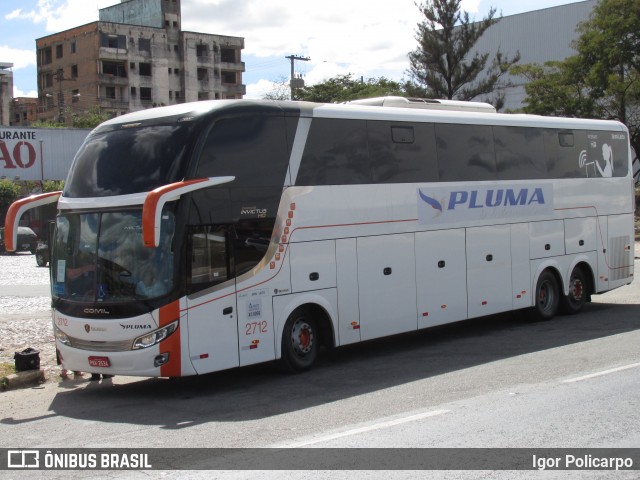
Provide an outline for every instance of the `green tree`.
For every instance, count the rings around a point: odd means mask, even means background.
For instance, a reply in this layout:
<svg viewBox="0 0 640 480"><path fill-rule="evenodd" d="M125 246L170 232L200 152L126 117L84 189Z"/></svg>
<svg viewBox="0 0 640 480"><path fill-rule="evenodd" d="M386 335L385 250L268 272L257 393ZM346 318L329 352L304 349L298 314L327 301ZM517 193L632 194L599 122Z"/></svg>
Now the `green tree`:
<svg viewBox="0 0 640 480"><path fill-rule="evenodd" d="M75 128L82 128L91 129L96 127L103 122L113 117L111 115L104 111L98 106L92 106L87 110L77 115L73 116L72 126Z"/></svg>
<svg viewBox="0 0 640 480"><path fill-rule="evenodd" d="M1 222L0 226L4 227L4 221L8 207L16 200L19 198L20 192L20 186L16 183L10 180L6 179L0 179L0 218Z"/></svg>
<svg viewBox="0 0 640 480"><path fill-rule="evenodd" d="M354 75L349 73L345 75L339 75L320 83L297 90L297 99L307 101L326 103L338 103L352 100L383 96L396 95L405 96L406 94L401 84L392 80L388 79L383 76L377 78L359 79Z"/></svg>
<svg viewBox="0 0 640 480"><path fill-rule="evenodd" d="M46 180L45 180L42 185L42 190L44 193L51 192L62 191L64 188L64 181Z"/></svg>
<svg viewBox="0 0 640 480"><path fill-rule="evenodd" d="M517 66L511 69L511 73L525 76L530 82L525 87L526 94L524 112L531 113L574 117L618 119L629 128L631 144L640 153L640 2L636 0L601 0L595 7L589 19L578 26L579 37L573 44L577 54L559 62L549 62L541 66L536 64Z"/></svg>
<svg viewBox="0 0 640 480"><path fill-rule="evenodd" d="M504 99L498 90L507 86L507 83L501 83L501 79L520 58L519 52L511 59L498 50L489 64L490 54L474 51L477 42L487 29L499 21L495 16L496 10L491 8L487 17L478 22L471 22L468 12L461 12L460 8L461 0L428 0L418 6L425 19L418 24L416 35L418 47L409 54L410 67L408 72L416 90L424 92L422 96L433 98L468 100L484 95L493 95L493 98L486 98L498 108L502 106Z"/></svg>

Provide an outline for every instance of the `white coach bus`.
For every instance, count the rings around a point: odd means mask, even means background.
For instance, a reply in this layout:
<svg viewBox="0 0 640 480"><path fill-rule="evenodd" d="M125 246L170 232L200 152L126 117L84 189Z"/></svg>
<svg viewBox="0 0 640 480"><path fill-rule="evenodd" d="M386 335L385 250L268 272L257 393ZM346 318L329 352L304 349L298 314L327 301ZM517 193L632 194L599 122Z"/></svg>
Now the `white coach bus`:
<svg viewBox="0 0 640 480"><path fill-rule="evenodd" d="M242 100L201 102L141 111L112 119L94 130L77 153L63 192L21 200L12 206L6 225L12 234L23 211L35 205L58 201L51 263L51 289L56 345L64 368L96 373L171 377L199 374L278 359L287 370L303 371L313 364L321 345L333 347L521 308L540 320L579 311L591 297L633 281L633 187L628 130L619 122L486 113L483 109L428 109Z"/></svg>

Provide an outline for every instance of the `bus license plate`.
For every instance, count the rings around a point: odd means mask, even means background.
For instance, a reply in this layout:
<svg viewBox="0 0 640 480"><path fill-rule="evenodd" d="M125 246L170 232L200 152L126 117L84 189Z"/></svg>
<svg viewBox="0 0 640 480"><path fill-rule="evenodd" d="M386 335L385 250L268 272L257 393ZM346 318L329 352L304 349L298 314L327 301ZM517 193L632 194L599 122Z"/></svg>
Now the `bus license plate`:
<svg viewBox="0 0 640 480"><path fill-rule="evenodd" d="M110 367L110 362L108 357L94 356L89 356L88 359L89 365L93 367Z"/></svg>

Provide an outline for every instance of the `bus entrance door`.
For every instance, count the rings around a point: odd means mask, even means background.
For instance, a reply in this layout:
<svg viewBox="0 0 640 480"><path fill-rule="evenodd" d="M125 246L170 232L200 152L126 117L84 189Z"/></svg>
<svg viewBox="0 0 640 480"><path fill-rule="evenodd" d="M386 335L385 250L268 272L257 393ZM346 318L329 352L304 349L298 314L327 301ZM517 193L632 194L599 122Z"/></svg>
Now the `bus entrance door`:
<svg viewBox="0 0 640 480"><path fill-rule="evenodd" d="M205 226L195 228L189 233L190 257L191 261L189 279L191 294L187 296L189 349L191 363L198 374L231 368L239 365L238 348L238 334L236 292L235 282L230 278L229 263L229 239L228 228L224 226Z"/></svg>

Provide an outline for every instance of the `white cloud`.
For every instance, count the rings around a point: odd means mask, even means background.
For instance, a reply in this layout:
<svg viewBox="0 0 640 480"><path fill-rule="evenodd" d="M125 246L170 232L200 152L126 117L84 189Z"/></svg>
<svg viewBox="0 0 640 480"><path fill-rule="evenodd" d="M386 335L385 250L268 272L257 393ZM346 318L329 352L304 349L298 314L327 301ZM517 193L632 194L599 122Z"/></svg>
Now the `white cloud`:
<svg viewBox="0 0 640 480"><path fill-rule="evenodd" d="M35 9L28 11L21 9L16 9L4 16L6 20L26 20L36 24L44 23L47 32L57 32L65 30L94 21L98 20L98 9L113 5L119 3L118 0L38 0Z"/></svg>
<svg viewBox="0 0 640 480"><path fill-rule="evenodd" d="M33 90L28 92L25 92L21 90L16 86L14 84L13 92L13 96L14 98L23 97L33 97L37 99L38 95L37 91Z"/></svg>
<svg viewBox="0 0 640 480"><path fill-rule="evenodd" d="M0 45L0 58L3 61L13 63L13 71L35 65L36 65L36 55L35 50L25 50L15 49L5 45Z"/></svg>

